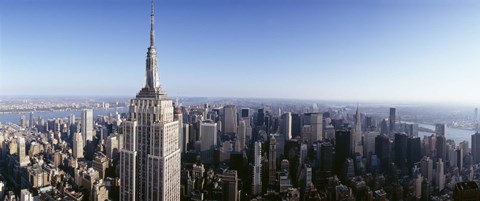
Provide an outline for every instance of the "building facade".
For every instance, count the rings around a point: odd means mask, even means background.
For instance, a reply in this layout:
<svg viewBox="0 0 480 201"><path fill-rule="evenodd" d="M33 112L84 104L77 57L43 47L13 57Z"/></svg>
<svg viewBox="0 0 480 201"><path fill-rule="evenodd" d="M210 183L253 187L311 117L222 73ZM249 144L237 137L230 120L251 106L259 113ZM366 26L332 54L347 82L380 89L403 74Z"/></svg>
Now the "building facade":
<svg viewBox="0 0 480 201"><path fill-rule="evenodd" d="M173 201L180 200L180 153L178 127L179 123L174 118L174 107L171 99L168 99L164 91L160 87L157 69L157 58L154 43L154 5L152 0L150 40L150 45L148 49L146 61L146 68L145 85L130 103L128 120L123 123L123 142L120 153L120 177L121 181L120 190L120 199L124 201L141 201L152 200Z"/></svg>

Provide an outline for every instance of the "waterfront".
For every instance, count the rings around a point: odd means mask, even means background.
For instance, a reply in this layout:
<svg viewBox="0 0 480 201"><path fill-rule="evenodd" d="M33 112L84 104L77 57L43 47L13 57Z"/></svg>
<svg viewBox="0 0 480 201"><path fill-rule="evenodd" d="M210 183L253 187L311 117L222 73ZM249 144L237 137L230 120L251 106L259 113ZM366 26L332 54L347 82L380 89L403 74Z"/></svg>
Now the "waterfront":
<svg viewBox="0 0 480 201"><path fill-rule="evenodd" d="M75 115L76 120L81 118L81 111L83 110L72 110L68 111L37 111L33 113L33 117L37 120L39 116L46 120L50 119L59 118L66 118L71 114ZM30 112L24 112L22 113L0 113L0 121L2 124L6 124L11 123L18 124L22 115L24 115L28 122L29 118ZM93 113L94 117L99 116L114 114L117 112L120 114L126 112L128 109L125 107L119 107L115 108L111 108L107 109L99 108L93 109Z"/></svg>
<svg viewBox="0 0 480 201"><path fill-rule="evenodd" d="M470 148L471 146L471 137L475 132L474 130L458 129L460 128L447 127L446 136L447 134L446 138L454 140L456 144L457 144L463 141L468 141L469 143ZM435 130L435 125L426 124L418 123L419 127L423 127L428 129ZM421 138L432 135L434 133L426 132L419 132L418 136Z"/></svg>

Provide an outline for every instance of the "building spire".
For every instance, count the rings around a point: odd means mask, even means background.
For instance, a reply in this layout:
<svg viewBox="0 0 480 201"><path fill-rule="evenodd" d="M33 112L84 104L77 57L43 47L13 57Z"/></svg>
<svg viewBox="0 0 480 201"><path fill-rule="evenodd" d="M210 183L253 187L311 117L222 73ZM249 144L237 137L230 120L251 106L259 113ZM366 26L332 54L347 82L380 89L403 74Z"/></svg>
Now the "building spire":
<svg viewBox="0 0 480 201"><path fill-rule="evenodd" d="M137 97L155 97L165 95L160 86L159 81L156 52L154 44L155 33L154 30L154 0L151 0L151 13L150 17L151 22L150 39L150 45L148 48L146 62L145 86L142 88Z"/></svg>
<svg viewBox="0 0 480 201"><path fill-rule="evenodd" d="M155 40L154 36L155 32L154 31L154 0L152 0L151 3L151 22L150 39L150 47L154 47L154 38Z"/></svg>

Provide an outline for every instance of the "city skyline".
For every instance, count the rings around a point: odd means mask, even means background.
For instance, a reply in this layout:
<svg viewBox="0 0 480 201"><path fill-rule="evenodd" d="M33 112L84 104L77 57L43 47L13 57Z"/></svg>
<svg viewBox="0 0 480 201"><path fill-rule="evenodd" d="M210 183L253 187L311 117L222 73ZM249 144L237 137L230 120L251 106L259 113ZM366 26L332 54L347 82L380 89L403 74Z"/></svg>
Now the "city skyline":
<svg viewBox="0 0 480 201"><path fill-rule="evenodd" d="M158 1L157 6L157 46L160 76L160 81L170 97L182 96L283 98L358 101L406 101L474 103L480 101L480 95L469 92L479 72L475 67L480 63L475 57L480 47L478 19L478 4L474 2L425 1L417 2L370 1L363 4L346 1L338 2L327 1L277 2L266 1L252 2L211 1L204 3L189 1ZM143 12L149 2L127 1L110 1L82 3L78 1L63 3L56 1L33 2L29 1L4 1L1 9L0 56L0 95L98 95L129 96L142 86L144 48L148 39L144 32L149 30L148 15Z"/></svg>
<svg viewBox="0 0 480 201"><path fill-rule="evenodd" d="M480 200L480 118L476 104L480 101L480 94L471 93L479 71L475 67L480 63L475 57L477 47L477 4L472 2L430 1L347 1L282 0L238 1L212 0L199 2L193 0L163 1L145 0L141 3L134 0L72 1L46 0L42 2L9 0L0 6L0 46L0 195L0 200L11 201L57 200L130 201L225 201L262 200L307 201L360 200L371 201L400 200L417 201L424 200L451 201Z"/></svg>

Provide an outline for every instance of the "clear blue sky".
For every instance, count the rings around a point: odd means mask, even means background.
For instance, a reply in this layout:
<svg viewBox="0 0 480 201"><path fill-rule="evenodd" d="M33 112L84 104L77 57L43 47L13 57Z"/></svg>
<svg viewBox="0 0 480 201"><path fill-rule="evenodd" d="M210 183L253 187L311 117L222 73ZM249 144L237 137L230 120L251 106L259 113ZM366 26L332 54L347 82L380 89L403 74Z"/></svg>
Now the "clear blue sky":
<svg viewBox="0 0 480 201"><path fill-rule="evenodd" d="M162 1L156 0L156 45L158 54L160 82L171 97L180 96L249 97L288 98L364 101L419 101L480 103L480 4L472 0L435 0L327 1L317 0L306 1L266 0L176 0ZM0 95L109 95L134 96L143 84L146 52L148 44L149 18L149 0L42 0L1 0L0 6Z"/></svg>

